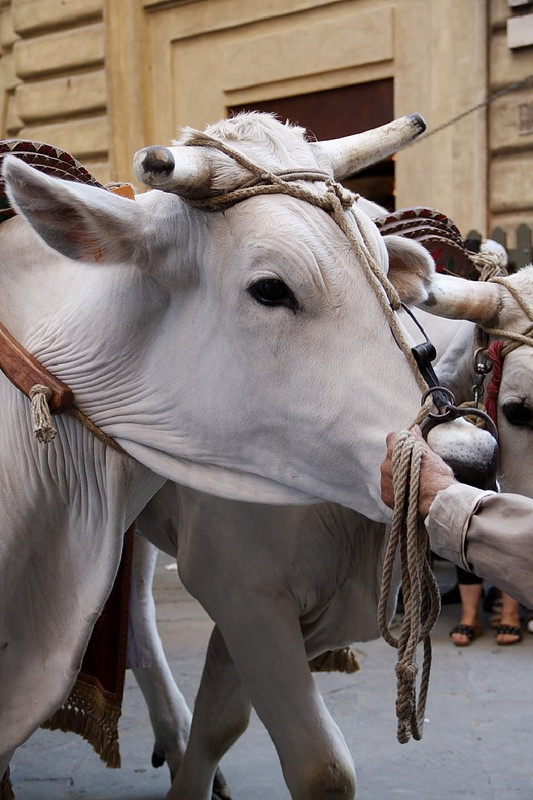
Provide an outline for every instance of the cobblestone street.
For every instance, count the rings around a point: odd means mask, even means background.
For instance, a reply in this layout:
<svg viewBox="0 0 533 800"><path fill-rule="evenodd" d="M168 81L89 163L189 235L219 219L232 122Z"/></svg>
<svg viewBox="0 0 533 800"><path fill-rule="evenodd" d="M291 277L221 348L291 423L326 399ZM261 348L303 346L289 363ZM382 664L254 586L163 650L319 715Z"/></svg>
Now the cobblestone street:
<svg viewBox="0 0 533 800"><path fill-rule="evenodd" d="M380 640L355 646L363 669L354 675L318 675L321 690L350 747L358 771L358 800L459 800L464 797L479 800L530 800L533 796L533 636L525 631L522 643L506 648L495 644L487 617L485 633L468 648L455 648L447 634L458 619L459 605L444 606L433 634L433 663L423 740L401 745L396 740L395 700L396 682L394 669L397 652ZM12 765L12 777L17 800L163 800L169 784L167 768L155 770L150 766L152 735L145 703L132 676L128 673L121 728L122 769L107 770L84 741L73 735L39 730L17 753ZM212 622L177 582L176 572L167 570L162 558L156 573L156 594L161 633L174 674L188 701L192 704ZM221 764L235 800L287 800L288 795L273 746L259 721L253 716L250 728ZM441 587L448 588L454 581L454 569L446 563L437 562L436 569Z"/></svg>

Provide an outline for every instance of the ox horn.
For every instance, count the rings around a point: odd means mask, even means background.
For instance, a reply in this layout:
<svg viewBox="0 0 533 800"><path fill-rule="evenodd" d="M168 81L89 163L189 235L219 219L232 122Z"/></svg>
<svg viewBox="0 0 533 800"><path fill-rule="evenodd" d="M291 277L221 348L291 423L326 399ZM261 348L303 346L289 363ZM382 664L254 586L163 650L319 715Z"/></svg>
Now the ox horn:
<svg viewBox="0 0 533 800"><path fill-rule="evenodd" d="M342 180L391 155L412 142L427 129L424 118L419 114L413 114L396 119L380 127L368 131L336 139L311 143L313 147L318 149L329 158L335 179Z"/></svg>
<svg viewBox="0 0 533 800"><path fill-rule="evenodd" d="M136 152L133 159L135 175L144 185L189 197L200 196L210 193L212 172L209 160L205 158L205 153L199 153L197 147L179 147L179 160L174 157L173 151L177 148L169 148L162 146L150 146Z"/></svg>
<svg viewBox="0 0 533 800"><path fill-rule="evenodd" d="M440 274L436 274L427 288L428 297L417 306L428 312L437 316L453 319L469 320L475 323L483 325L494 325L498 319L502 304L499 284L481 281L470 281L463 278Z"/></svg>
<svg viewBox="0 0 533 800"><path fill-rule="evenodd" d="M310 143L312 148L317 150L322 161L326 157L335 178L339 180L387 157L413 141L426 129L425 121L420 114L413 114L393 121L376 129L334 140ZM145 185L188 197L208 196L216 193L212 185L214 165L211 158L206 158L204 149L193 146L168 148L161 146L152 146L139 150L134 156L134 169L137 178Z"/></svg>

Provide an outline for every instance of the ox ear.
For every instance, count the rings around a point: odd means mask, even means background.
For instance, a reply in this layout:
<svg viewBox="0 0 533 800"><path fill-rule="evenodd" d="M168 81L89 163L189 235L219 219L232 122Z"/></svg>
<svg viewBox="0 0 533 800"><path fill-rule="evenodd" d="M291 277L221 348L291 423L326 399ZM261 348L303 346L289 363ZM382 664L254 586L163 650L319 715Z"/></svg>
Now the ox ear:
<svg viewBox="0 0 533 800"><path fill-rule="evenodd" d="M14 156L6 156L4 160L3 175L8 196L13 208L26 219L39 236L51 247L69 258L86 261L103 261L110 263L133 261L139 239L142 215L134 202L102 189L48 176L29 166Z"/></svg>
<svg viewBox="0 0 533 800"><path fill-rule="evenodd" d="M414 240L395 235L384 236L384 241L389 255L389 270L388 275L389 279L396 289L403 303L417 305L425 301L428 297L428 291L435 274L435 264L430 254L424 247Z"/></svg>

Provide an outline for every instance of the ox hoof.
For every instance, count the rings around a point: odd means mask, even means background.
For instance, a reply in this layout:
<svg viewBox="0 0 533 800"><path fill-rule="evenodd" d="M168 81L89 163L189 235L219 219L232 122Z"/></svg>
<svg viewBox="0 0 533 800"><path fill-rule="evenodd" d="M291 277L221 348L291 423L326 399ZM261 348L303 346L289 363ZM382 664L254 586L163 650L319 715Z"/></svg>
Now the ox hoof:
<svg viewBox="0 0 533 800"><path fill-rule="evenodd" d="M213 784L212 800L231 800L231 797L228 786L224 777L220 769L217 769L214 779Z"/></svg>
<svg viewBox="0 0 533 800"><path fill-rule="evenodd" d="M159 768L164 765L166 760L164 754L161 752L154 750L152 756L151 763L154 768Z"/></svg>

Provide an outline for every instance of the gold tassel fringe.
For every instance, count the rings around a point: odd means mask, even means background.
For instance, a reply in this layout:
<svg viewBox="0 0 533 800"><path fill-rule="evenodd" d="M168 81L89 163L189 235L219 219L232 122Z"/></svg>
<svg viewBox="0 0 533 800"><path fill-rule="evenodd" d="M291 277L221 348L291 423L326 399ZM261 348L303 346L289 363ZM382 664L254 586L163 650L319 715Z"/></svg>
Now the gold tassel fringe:
<svg viewBox="0 0 533 800"><path fill-rule="evenodd" d="M343 672L349 674L359 671L361 666L354 651L349 647L345 648L336 650L329 650L311 660L309 664L312 672Z"/></svg>
<svg viewBox="0 0 533 800"><path fill-rule="evenodd" d="M76 733L90 743L95 751L109 768L120 768L121 764L118 736L118 723L121 713L120 705L104 697L96 686L78 679L64 705L53 714L41 727L53 730L59 730Z"/></svg>

